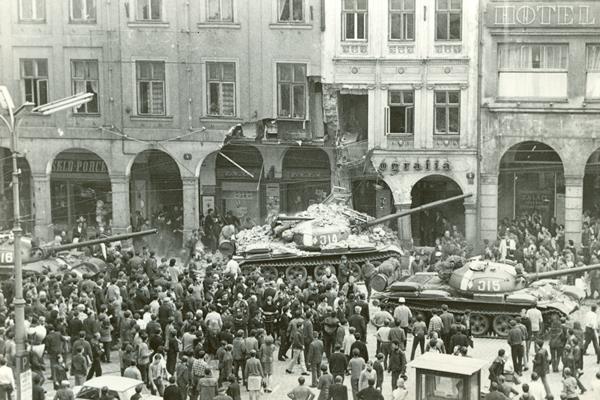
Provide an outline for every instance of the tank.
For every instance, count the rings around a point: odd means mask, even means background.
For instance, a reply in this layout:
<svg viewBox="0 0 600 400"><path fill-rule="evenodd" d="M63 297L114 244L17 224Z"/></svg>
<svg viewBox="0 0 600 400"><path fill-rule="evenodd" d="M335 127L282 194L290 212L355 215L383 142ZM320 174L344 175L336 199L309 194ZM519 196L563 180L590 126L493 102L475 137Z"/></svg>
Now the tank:
<svg viewBox="0 0 600 400"><path fill-rule="evenodd" d="M318 281L328 268L337 269L344 258L349 263L352 275L357 280L361 279L361 265L368 261L376 265L393 263L399 277L408 274L409 258L402 250L394 232L380 225L385 222L451 202L465 199L472 194L466 194L426 204L413 209L376 219L366 214L358 212L346 206L335 196L331 196L321 204L312 205L305 211L292 216L279 216L269 225L254 228L249 231L243 231L238 234L238 244L236 252L243 275L247 275L257 272L269 279L277 277L280 273L284 273L288 281L297 285L303 284L310 273Z"/></svg>
<svg viewBox="0 0 600 400"><path fill-rule="evenodd" d="M155 234L157 229L143 231L110 236L82 242L59 245L54 245L50 243L38 244L35 240L28 236L21 237L21 254L24 273L40 273L70 268L81 273L97 273L106 265L103 259L86 256L81 252L71 252L69 251L90 246L125 240ZM0 276L12 276L14 267L13 262L14 258L13 237L11 233L0 234Z"/></svg>
<svg viewBox="0 0 600 400"><path fill-rule="evenodd" d="M417 273L411 276L391 279L384 292L377 293L374 297L380 299L383 306L389 308L395 307L400 298L404 298L407 305L414 311L423 313L427 318L432 312L441 310L441 304L447 304L450 311L459 315L470 309L471 330L474 336L482 336L491 334L503 337L507 335L509 328L509 320L520 314L521 310L537 305L543 315L547 328L553 317L567 316L579 308L580 302L585 296L585 292L576 286L564 284L559 277L600 269L600 264L579 267L563 270L529 274L523 273L522 269L509 262L499 262L477 259L472 259L464 263L455 263L453 268L441 268L436 272Z"/></svg>

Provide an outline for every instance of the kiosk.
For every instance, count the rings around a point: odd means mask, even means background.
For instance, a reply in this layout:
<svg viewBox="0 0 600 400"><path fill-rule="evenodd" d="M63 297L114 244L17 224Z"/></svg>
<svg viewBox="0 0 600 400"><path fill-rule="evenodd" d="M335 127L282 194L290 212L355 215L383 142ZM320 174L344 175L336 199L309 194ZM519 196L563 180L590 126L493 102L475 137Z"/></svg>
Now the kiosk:
<svg viewBox="0 0 600 400"><path fill-rule="evenodd" d="M416 369L416 400L481 400L481 369L490 362L487 361L466 357L434 353L426 353L407 364Z"/></svg>

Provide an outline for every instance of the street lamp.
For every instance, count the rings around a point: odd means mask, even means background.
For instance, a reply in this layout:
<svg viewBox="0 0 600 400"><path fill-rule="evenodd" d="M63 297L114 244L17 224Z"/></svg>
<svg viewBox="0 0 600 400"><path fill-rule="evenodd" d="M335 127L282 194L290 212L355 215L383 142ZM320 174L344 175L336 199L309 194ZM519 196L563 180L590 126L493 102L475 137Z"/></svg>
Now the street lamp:
<svg viewBox="0 0 600 400"><path fill-rule="evenodd" d="M30 108L32 112L44 115L49 115L55 112L69 108L75 108L92 100L94 93L81 93L36 107L34 103L26 102L20 106L16 107L6 86L0 86L0 108L7 110L8 115L0 115L0 119L8 129L11 139L12 165L13 213L14 225L12 230L14 237L14 275L15 279L14 298L16 358L17 394L17 400L24 400L31 397L31 382L26 383L29 389L22 387L22 373L27 373L27 368L25 341L25 302L23 295L21 248L21 240L22 232L20 220L19 175L18 162L18 141L17 129L20 122L19 113ZM24 388L28 393L23 393Z"/></svg>

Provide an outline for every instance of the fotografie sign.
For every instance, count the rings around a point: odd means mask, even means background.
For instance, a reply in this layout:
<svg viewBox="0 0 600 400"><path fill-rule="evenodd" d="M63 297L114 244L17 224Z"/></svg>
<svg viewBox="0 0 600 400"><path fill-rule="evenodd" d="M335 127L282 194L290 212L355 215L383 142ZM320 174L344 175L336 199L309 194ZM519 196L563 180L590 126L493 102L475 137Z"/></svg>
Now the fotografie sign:
<svg viewBox="0 0 600 400"><path fill-rule="evenodd" d="M487 23L488 27L529 27L533 28L548 27L576 27L580 28L600 26L600 3L587 1L589 2L574 2L570 3L548 2L523 2L489 3L487 10Z"/></svg>

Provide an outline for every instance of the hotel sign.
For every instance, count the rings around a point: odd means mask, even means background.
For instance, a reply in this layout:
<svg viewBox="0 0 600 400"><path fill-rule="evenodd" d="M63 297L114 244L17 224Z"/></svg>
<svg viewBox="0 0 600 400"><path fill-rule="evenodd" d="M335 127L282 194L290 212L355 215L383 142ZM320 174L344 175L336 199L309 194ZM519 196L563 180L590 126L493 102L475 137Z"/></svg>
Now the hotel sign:
<svg viewBox="0 0 600 400"><path fill-rule="evenodd" d="M568 3L554 2L521 2L517 3L513 2L497 2L489 3L487 9L487 26L491 28L504 28L508 27L527 28L547 28L545 27L581 28L600 27L600 3L596 2L585 1Z"/></svg>

